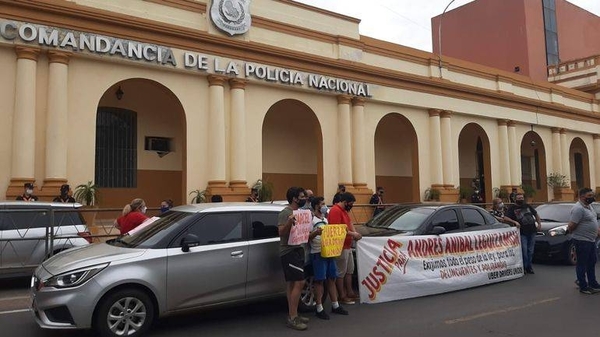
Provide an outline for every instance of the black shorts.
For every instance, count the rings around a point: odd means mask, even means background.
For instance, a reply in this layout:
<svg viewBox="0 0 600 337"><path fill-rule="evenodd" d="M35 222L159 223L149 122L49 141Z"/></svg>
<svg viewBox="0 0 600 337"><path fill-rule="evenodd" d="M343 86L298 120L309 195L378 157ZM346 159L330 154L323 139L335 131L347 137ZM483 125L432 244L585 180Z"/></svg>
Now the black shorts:
<svg viewBox="0 0 600 337"><path fill-rule="evenodd" d="M287 282L296 281L302 281L305 279L304 268L304 248L300 247L282 256L281 257L281 261L285 279Z"/></svg>

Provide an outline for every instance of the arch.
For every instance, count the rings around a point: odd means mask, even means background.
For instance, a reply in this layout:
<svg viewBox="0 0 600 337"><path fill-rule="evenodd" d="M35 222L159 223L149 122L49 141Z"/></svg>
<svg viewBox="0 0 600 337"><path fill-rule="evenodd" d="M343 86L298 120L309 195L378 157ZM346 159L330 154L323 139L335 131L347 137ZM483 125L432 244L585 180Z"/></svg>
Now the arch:
<svg viewBox="0 0 600 337"><path fill-rule="evenodd" d="M460 186L465 186L475 189L479 189L484 202L491 202L493 195L492 190L491 171L490 142L485 130L479 125L475 123L469 123L463 127L459 135L458 148L459 146L459 170Z"/></svg>
<svg viewBox="0 0 600 337"><path fill-rule="evenodd" d="M380 120L375 131L375 176L376 185L384 187L386 190L385 203L417 202L420 201L419 171L418 150L418 141L416 132L411 122L404 116L398 113L389 113Z"/></svg>
<svg viewBox="0 0 600 337"><path fill-rule="evenodd" d="M591 182L590 175L590 168L589 155L587 147L582 139L576 136L571 142L569 150L569 157L571 177L571 187L576 191L584 187L590 187Z"/></svg>
<svg viewBox="0 0 600 337"><path fill-rule="evenodd" d="M542 139L539 134L532 130L527 132L523 137L521 143L521 159L522 175L521 180L523 185L531 185L536 191L534 198L535 201L548 202L547 172L545 147Z"/></svg>
<svg viewBox="0 0 600 337"><path fill-rule="evenodd" d="M314 111L307 105L299 100L291 99L283 99L273 104L268 110L263 121L262 128L262 179L273 183L273 200L285 200L285 193L290 186L300 186L306 189L311 189L317 195L323 195L324 191L323 174L323 140L321 126Z"/></svg>
<svg viewBox="0 0 600 337"><path fill-rule="evenodd" d="M149 207L158 207L163 199L172 199L174 204L186 203L185 189L186 183L186 123L185 112L179 99L169 88L153 80L142 78L130 78L115 83L108 88L99 99L96 116L96 146L95 181L100 187L101 203L102 207L121 207L135 198L143 198ZM115 166L133 180L114 182L106 171ZM124 117L128 118L132 128L129 141L119 133L124 131L118 121ZM122 145L128 141L132 142L130 149L134 153L129 155L133 163L123 162L128 156ZM103 144L111 144L112 141L111 153L104 153Z"/></svg>

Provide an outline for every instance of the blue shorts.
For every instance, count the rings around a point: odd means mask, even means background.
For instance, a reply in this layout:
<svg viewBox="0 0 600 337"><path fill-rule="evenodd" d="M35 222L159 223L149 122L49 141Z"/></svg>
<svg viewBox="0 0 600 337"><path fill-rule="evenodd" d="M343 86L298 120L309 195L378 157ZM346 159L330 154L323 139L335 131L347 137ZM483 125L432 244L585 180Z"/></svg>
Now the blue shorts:
<svg viewBox="0 0 600 337"><path fill-rule="evenodd" d="M326 279L333 279L337 278L337 271L335 262L335 258L325 258L321 257L320 253L311 254L311 258L314 271L314 280L318 281L322 281Z"/></svg>

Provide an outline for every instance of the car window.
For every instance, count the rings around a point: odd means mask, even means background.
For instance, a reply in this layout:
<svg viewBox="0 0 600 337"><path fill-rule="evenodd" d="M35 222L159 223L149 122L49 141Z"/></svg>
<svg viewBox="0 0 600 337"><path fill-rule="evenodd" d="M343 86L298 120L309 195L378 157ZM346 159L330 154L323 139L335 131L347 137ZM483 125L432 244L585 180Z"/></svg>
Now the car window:
<svg viewBox="0 0 600 337"><path fill-rule="evenodd" d="M488 212L484 212L486 211L482 212L482 213L487 224L494 224L498 222L498 220Z"/></svg>
<svg viewBox="0 0 600 337"><path fill-rule="evenodd" d="M546 205L541 205L536 208L538 214L543 222L569 222L571 209L572 209L573 205L567 204L544 204Z"/></svg>
<svg viewBox="0 0 600 337"><path fill-rule="evenodd" d="M249 217L251 226L250 227L250 238L253 240L261 239L279 237L277 222L278 218L278 213L274 212L250 212Z"/></svg>
<svg viewBox="0 0 600 337"><path fill-rule="evenodd" d="M114 241L106 242L109 244L131 248L151 248L173 233L171 229L185 222L193 218L197 213L170 211L160 215L158 219L153 222L149 225L136 232L132 235L125 235Z"/></svg>
<svg viewBox="0 0 600 337"><path fill-rule="evenodd" d="M35 228L44 228L49 225L49 216L47 211L43 210L17 209L4 213L4 217L3 224L4 230L27 230Z"/></svg>
<svg viewBox="0 0 600 337"><path fill-rule="evenodd" d="M193 234L198 237L201 245L216 244L243 240L242 230L243 226L242 216L242 212L232 212L230 213L213 213L205 215L205 216L187 229L186 234Z"/></svg>
<svg viewBox="0 0 600 337"><path fill-rule="evenodd" d="M482 226L486 224L486 222L483 216L478 210L474 209L467 208L463 208L462 211L465 227L467 227Z"/></svg>
<svg viewBox="0 0 600 337"><path fill-rule="evenodd" d="M400 231L412 231L418 229L429 215L433 214L433 209L427 208L417 208L413 209L406 209L406 211L397 213L398 217L393 220L389 225L382 227L386 227Z"/></svg>
<svg viewBox="0 0 600 337"><path fill-rule="evenodd" d="M459 229L459 223L457 215L454 209L447 209L435 214L432 220L432 226L440 226L444 228L447 232Z"/></svg>

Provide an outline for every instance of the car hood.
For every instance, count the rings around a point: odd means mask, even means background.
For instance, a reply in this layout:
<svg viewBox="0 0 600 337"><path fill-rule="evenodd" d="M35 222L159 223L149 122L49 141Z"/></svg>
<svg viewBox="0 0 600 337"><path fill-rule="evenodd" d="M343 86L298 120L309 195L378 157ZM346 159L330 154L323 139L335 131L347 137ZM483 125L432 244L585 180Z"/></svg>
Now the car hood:
<svg viewBox="0 0 600 337"><path fill-rule="evenodd" d="M145 253L147 249L139 249L118 247L103 243L98 244L94 244L74 249L69 249L58 254L45 261L41 266L50 274L55 275L77 269L99 264L138 257Z"/></svg>
<svg viewBox="0 0 600 337"><path fill-rule="evenodd" d="M542 221L541 223L542 227L542 231L545 232L549 231L551 229L562 226L567 225L568 225L568 223L560 222L546 222Z"/></svg>

